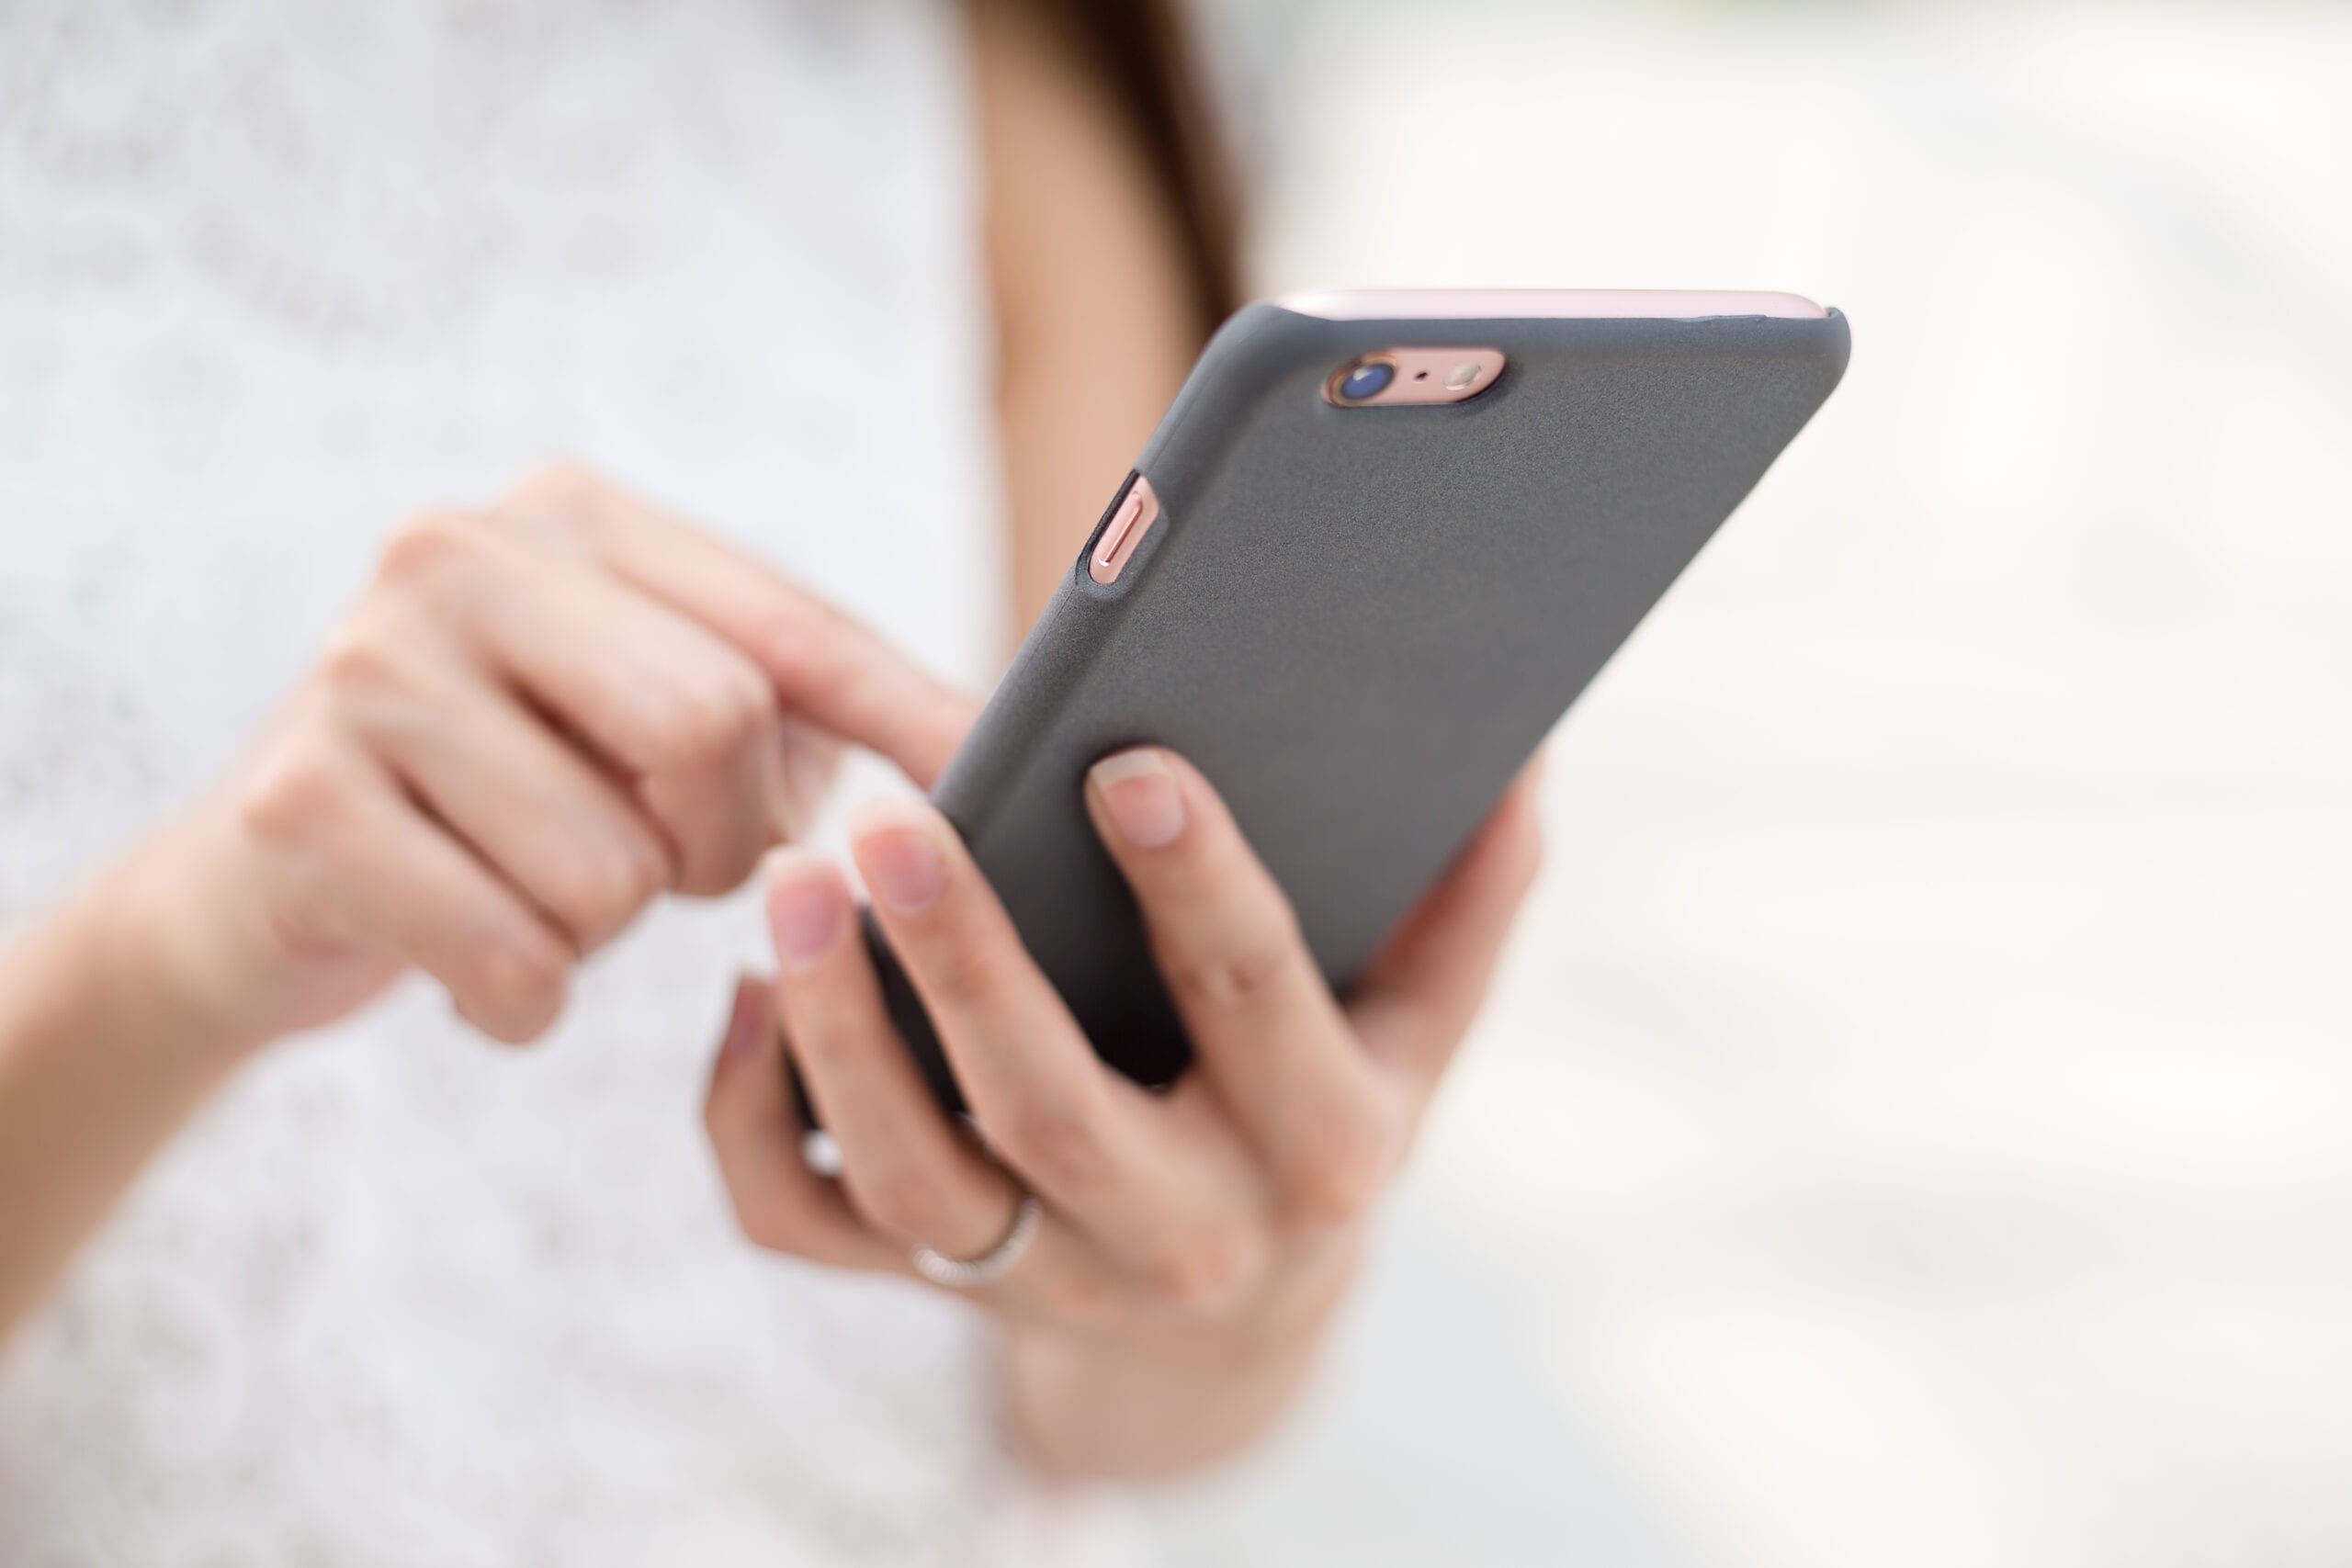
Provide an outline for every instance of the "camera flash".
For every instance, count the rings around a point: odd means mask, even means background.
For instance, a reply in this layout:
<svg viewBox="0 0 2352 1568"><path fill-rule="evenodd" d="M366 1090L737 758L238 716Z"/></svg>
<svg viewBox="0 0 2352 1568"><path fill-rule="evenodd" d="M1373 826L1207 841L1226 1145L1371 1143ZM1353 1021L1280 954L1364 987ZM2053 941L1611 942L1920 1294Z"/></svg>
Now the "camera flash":
<svg viewBox="0 0 2352 1568"><path fill-rule="evenodd" d="M1480 367L1476 361L1464 361L1454 367L1446 378L1446 386L1452 389L1459 389L1468 386L1477 379L1480 374Z"/></svg>

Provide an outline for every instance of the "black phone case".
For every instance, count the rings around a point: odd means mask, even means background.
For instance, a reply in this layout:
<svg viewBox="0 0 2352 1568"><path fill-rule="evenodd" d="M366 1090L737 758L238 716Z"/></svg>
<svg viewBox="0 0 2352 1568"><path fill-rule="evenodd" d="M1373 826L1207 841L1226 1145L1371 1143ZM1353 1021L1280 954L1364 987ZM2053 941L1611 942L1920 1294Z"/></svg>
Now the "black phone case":
<svg viewBox="0 0 2352 1568"><path fill-rule="evenodd" d="M1849 350L1844 317L1334 321L1261 303L1238 313L1216 334L1137 461L1163 510L1114 584L1097 585L1086 569L1092 536L933 795L1000 895L1029 951L1108 1063L1147 1085L1176 1077L1190 1050L1150 958L1135 904L1087 818L1081 787L1091 763L1134 742L1165 744L1203 770L1289 897L1322 972L1340 993L1474 830L1532 750L1839 381ZM1326 378L1358 354L1403 345L1501 347L1509 364L1487 392L1461 404L1343 409L1325 400ZM962 1103L923 1010L869 918L866 928L894 1020L944 1101Z"/></svg>

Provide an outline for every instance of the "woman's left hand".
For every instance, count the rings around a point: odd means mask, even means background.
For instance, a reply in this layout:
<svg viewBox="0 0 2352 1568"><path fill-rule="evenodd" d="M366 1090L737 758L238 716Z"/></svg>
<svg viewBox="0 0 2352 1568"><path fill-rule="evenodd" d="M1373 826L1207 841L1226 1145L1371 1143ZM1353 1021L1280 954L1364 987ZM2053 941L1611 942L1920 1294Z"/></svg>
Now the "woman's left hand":
<svg viewBox="0 0 2352 1568"><path fill-rule="evenodd" d="M1399 1166L1432 1091L1479 1004L1540 852L1530 779L1520 781L1342 1002L1333 997L1303 942L1289 905L1199 772L1162 750L1143 747L1098 763L1085 789L1092 821L1136 893L1157 959L1195 1047L1196 1068L1165 1092L1142 1089L1099 1061L946 821L919 801L870 807L852 821L853 849L884 931L927 1008L978 1134L941 1111L888 1019L842 872L806 849L775 852L766 891L781 974L740 988L706 1107L709 1132L742 1229L758 1245L835 1266L907 1273L917 1246L953 1258L988 1255L1004 1238L1026 1193L1044 1206L1034 1241L1001 1278L967 1292L1009 1322L1015 1417L1030 1445L1058 1468L1131 1472L1172 1468L1236 1447L1284 1404L1352 1270L1363 1223ZM839 1181L811 1172L783 1056L787 1049L841 1154Z"/></svg>

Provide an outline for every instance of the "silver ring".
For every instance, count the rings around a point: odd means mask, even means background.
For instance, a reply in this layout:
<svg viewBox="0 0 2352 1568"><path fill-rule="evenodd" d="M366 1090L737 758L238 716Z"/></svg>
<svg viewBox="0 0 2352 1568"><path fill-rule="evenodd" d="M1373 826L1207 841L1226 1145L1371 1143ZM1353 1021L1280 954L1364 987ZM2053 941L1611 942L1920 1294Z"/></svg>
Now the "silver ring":
<svg viewBox="0 0 2352 1568"><path fill-rule="evenodd" d="M1035 1195L1023 1194L1004 1236L985 1254L967 1260L947 1257L926 1246L914 1246L910 1254L916 1273L933 1284L955 1289L968 1289L992 1282L1001 1278L1018 1261L1032 1243L1042 1222L1042 1208Z"/></svg>

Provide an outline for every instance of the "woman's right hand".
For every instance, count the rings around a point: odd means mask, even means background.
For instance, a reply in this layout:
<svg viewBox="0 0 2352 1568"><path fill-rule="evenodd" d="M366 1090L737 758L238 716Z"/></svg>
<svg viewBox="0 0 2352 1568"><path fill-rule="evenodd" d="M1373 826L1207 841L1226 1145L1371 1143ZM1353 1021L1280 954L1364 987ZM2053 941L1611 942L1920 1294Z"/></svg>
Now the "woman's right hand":
<svg viewBox="0 0 2352 1568"><path fill-rule="evenodd" d="M933 681L864 628L754 561L589 477L560 468L534 477L488 510L428 512L399 529L364 596L271 727L216 795L132 857L113 881L112 927L129 935L195 1037L236 1049L347 1014L411 967L431 974L470 1023L503 1042L532 1040L560 1015L571 967L663 891L715 895L744 880L764 849L794 833L827 784L842 741L872 747L928 784L968 727L976 703Z"/></svg>

